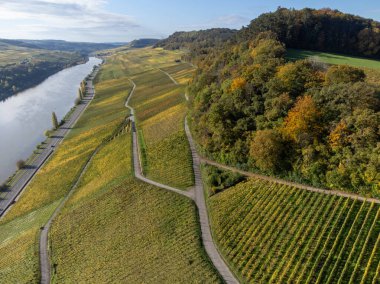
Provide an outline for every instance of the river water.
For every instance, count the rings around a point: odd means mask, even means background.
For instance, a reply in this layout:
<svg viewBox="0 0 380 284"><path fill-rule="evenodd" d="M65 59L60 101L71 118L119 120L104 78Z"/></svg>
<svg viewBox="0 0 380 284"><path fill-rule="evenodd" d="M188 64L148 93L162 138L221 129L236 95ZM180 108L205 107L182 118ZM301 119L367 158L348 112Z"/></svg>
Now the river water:
<svg viewBox="0 0 380 284"><path fill-rule="evenodd" d="M35 87L26 90L0 103L0 183L6 180L16 169L16 162L21 159L27 159L39 143L45 140L44 134L45 130L52 128L51 115L53 111L57 114L58 120L61 120L69 110L73 107L80 83L92 70L93 66L99 64L102 60L92 57L90 57L87 63L65 69L51 76Z"/></svg>

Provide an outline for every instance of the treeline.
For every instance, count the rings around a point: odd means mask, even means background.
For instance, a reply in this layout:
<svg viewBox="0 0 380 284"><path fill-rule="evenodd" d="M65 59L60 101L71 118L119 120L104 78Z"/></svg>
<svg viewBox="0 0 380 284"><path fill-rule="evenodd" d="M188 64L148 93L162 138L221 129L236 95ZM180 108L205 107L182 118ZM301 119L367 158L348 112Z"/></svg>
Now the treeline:
<svg viewBox="0 0 380 284"><path fill-rule="evenodd" d="M212 52L198 64L199 67L189 87L189 92L191 100L192 124L197 140L207 155L223 163L229 164L253 171L257 171L319 186L349 190L379 197L380 171L380 128L380 111L379 90L365 82L365 75L362 70L345 66L328 66L316 62L304 60L289 63L285 59L285 45L277 39L277 35L269 31L256 35L254 39L227 46L222 50Z"/></svg>
<svg viewBox="0 0 380 284"><path fill-rule="evenodd" d="M34 49L38 49L56 51L77 52L83 55L88 55L93 52L106 49L115 48L126 44L128 43L101 43L79 42L70 42L62 40L27 40L23 39L19 40L5 39L0 39L0 44L3 43L19 47L22 47Z"/></svg>
<svg viewBox="0 0 380 284"><path fill-rule="evenodd" d="M16 64L12 64L0 67L0 101L5 99L17 93L39 84L48 77L57 72L66 68L86 61L86 57L76 53L53 52L55 53L47 53L46 56L40 54L34 58L25 59Z"/></svg>
<svg viewBox="0 0 380 284"><path fill-rule="evenodd" d="M160 41L158 39L150 38L144 38L140 39L134 40L127 45L132 48L143 48L149 46L155 45L155 44Z"/></svg>
<svg viewBox="0 0 380 284"><path fill-rule="evenodd" d="M325 9L316 10L307 8L300 10L282 8L278 8L276 12L266 13L251 21L251 24L239 32L239 41L254 39L258 34L269 30L275 33L280 41L284 43L289 48L297 48L331 52L342 53L354 55L380 58L380 23L372 20L349 14L343 13L337 10Z"/></svg>
<svg viewBox="0 0 380 284"><path fill-rule="evenodd" d="M198 59L207 55L210 49L215 49L235 40L235 37L238 31L225 28L214 28L214 29L186 32L176 32L167 38L156 43L154 47L161 47L170 50L182 49L186 49L189 51L186 59Z"/></svg>

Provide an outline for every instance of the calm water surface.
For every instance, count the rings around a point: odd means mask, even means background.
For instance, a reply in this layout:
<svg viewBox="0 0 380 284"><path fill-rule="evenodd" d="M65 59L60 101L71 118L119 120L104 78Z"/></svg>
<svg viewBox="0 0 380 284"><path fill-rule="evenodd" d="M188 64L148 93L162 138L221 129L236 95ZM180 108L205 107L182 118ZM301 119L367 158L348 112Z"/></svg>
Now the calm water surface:
<svg viewBox="0 0 380 284"><path fill-rule="evenodd" d="M17 160L23 159L27 159L39 143L44 140L44 131L52 127L51 118L51 113L55 111L59 120L63 118L68 111L74 106L74 102L76 97L80 82L91 72L94 65L98 64L102 61L92 56L87 63L68 68L53 75L37 86L24 91L0 103L0 183L6 180L15 170Z"/></svg>

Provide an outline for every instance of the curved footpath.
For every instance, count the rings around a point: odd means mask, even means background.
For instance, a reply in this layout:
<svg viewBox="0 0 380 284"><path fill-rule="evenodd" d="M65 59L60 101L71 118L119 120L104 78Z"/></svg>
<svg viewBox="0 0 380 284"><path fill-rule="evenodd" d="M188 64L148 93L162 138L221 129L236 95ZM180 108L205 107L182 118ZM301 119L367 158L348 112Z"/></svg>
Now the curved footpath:
<svg viewBox="0 0 380 284"><path fill-rule="evenodd" d="M213 264L226 283L231 284L239 283L230 270L219 253L212 238L208 216L200 170L200 160L195 148L186 120L185 123L185 130L191 149L193 161L193 167L195 179L195 190L185 191L168 186L154 181L147 178L142 175L139 156L138 145L138 141L136 131L134 112L133 108L129 104L130 99L135 91L136 85L130 78L131 83L133 84L133 88L126 102L126 107L129 108L131 113L129 118L132 123L133 149L133 161L135 177L147 183L166 189L193 199L198 209L199 217L201 228L201 238L206 251ZM161 70L162 72L166 74L175 82L175 80L167 73Z"/></svg>
<svg viewBox="0 0 380 284"><path fill-rule="evenodd" d="M3 217L12 205L19 197L22 192L32 179L35 175L48 159L54 151L56 146L61 143L64 138L68 133L72 127L77 121L89 104L94 97L94 93L92 83L95 72L89 78L87 88L87 96L83 99L82 103L78 105L70 116L61 127L55 131L52 137L48 139L42 152L29 164L25 168L21 170L22 174L15 183L11 185L4 197L0 199L0 218Z"/></svg>
<svg viewBox="0 0 380 284"><path fill-rule="evenodd" d="M75 183L68 193L60 203L51 216L47 222L41 229L40 239L39 244L40 266L41 279L40 282L42 284L49 284L51 279L50 263L49 250L48 234L53 221L60 211L66 202L71 196L79 183L80 179L86 171L91 161L96 154L100 148L96 148L86 163ZM89 94L85 96L85 102L80 103L85 105L78 114L74 118L76 119L72 120L70 115L70 123L66 125L66 122L58 131L62 129L67 130L66 134L79 118L80 116L95 96L95 92L92 81L95 77L99 69L97 68L90 76L87 82L87 94ZM60 141L56 143L60 143Z"/></svg>

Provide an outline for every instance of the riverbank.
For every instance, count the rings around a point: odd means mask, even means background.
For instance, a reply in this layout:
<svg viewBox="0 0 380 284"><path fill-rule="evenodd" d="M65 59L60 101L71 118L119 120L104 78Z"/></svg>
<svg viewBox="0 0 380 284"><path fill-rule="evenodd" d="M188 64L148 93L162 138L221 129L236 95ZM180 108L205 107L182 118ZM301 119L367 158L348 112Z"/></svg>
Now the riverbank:
<svg viewBox="0 0 380 284"><path fill-rule="evenodd" d="M0 184L16 171L16 162L19 160L27 160L35 151L38 155L44 146L41 142L46 139L44 132L51 127L51 112L55 112L59 120L62 120L74 105L80 83L92 70L93 66L100 63L102 61L92 56L87 63L68 68L57 73L50 77L38 86L29 89L0 103L0 132L3 136L0 140Z"/></svg>
<svg viewBox="0 0 380 284"><path fill-rule="evenodd" d="M95 67L92 73L87 77L86 84L86 93L81 102L70 111L71 113L67 119L61 123L61 126L50 135L41 145L43 145L41 153L34 153L23 168L18 170L17 174L16 174L6 182L6 189L0 195L0 217L2 217L15 201L23 190L38 171L49 158L56 148L62 141L87 107L93 98L95 94L92 82L100 67Z"/></svg>
<svg viewBox="0 0 380 284"><path fill-rule="evenodd" d="M2 66L0 69L0 102L8 99L26 90L37 86L50 77L63 70L68 68L87 63L90 57L67 53L58 53L56 54L46 54L46 58L36 60L34 58L30 60L26 59L18 64L12 64L8 66Z"/></svg>

